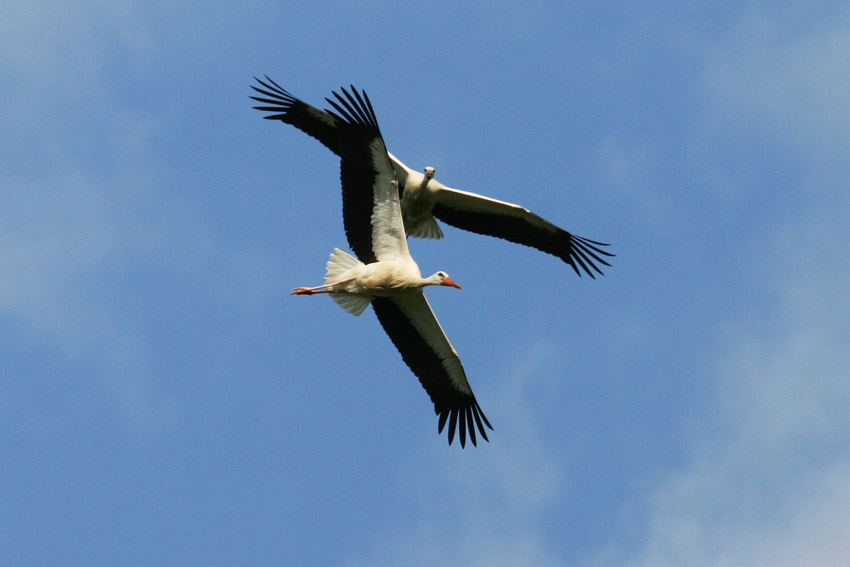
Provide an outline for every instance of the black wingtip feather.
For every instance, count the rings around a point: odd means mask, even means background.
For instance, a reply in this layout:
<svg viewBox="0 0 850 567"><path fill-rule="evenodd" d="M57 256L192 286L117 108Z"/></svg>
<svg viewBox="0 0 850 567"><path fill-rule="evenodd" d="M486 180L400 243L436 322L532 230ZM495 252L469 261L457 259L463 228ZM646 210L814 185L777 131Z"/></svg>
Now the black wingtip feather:
<svg viewBox="0 0 850 567"><path fill-rule="evenodd" d="M459 426L459 436L462 448L465 448L466 436L466 424L468 405L467 408L461 408L458 410Z"/></svg>
<svg viewBox="0 0 850 567"><path fill-rule="evenodd" d="M271 98L263 98L255 96L250 96L251 99L256 101L276 105L272 109L256 107L253 108L260 110L279 110L283 109L288 110L293 104L297 102L296 98L267 76L265 76L266 82L254 76L255 81L265 88L260 88L255 85L251 85L251 88L265 97Z"/></svg>
<svg viewBox="0 0 850 567"><path fill-rule="evenodd" d="M438 428L438 434L441 434L444 428L446 423L449 416L449 412L445 411L441 412L435 408L435 413L439 413Z"/></svg>
<svg viewBox="0 0 850 567"><path fill-rule="evenodd" d="M335 118L319 109L311 106L298 99L265 74L265 80L254 77L257 84L250 87L260 96L250 96L251 99L262 104L252 108L265 112L273 113L263 117L269 120L277 120L293 126L317 140L334 153L339 155L339 136Z"/></svg>
<svg viewBox="0 0 850 567"><path fill-rule="evenodd" d="M473 445L477 447L477 443L475 429L472 416L472 408L468 405L465 412L466 413L465 420L469 425L468 429L471 441Z"/></svg>
<svg viewBox="0 0 850 567"><path fill-rule="evenodd" d="M447 437L449 446L453 443L456 432L460 441L461 447L465 448L467 433L471 444L477 448L477 434L485 441L490 442L485 429L494 429L474 399L471 403L464 406L448 408L440 410L435 407L435 412L439 415L438 428L438 434L442 433L447 422L449 426Z"/></svg>
<svg viewBox="0 0 850 567"><path fill-rule="evenodd" d="M325 100L333 107L336 112L329 110L325 110L329 114L345 121L350 125L357 124L374 128L378 135L380 135L380 130L375 113L370 100L365 91L358 91L352 84L350 93L344 86L340 88L341 93L334 91L332 93L336 100L326 97Z"/></svg>
<svg viewBox="0 0 850 567"><path fill-rule="evenodd" d="M346 96L344 102L351 113L356 116L359 122L365 124L371 124L368 114L361 104L359 104L359 98L355 99L344 87L341 87L341 91ZM357 92L352 85L352 89L356 94ZM337 93L333 93L338 97L342 100Z"/></svg>

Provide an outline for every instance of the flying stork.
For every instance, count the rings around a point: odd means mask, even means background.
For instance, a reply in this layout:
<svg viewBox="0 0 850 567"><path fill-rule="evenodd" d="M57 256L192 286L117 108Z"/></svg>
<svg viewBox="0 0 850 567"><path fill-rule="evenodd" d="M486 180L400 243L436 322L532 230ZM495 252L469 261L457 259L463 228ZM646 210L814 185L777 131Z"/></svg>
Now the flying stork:
<svg viewBox="0 0 850 567"><path fill-rule="evenodd" d="M334 92L337 101L326 99L335 109L324 114L333 118L337 152L341 158L341 175L344 226L349 244L357 258L337 248L330 254L324 284L312 287L296 287L290 294L305 295L328 293L335 302L352 314L359 316L370 302L380 323L432 400L438 419L438 434L448 422L448 441L451 445L457 430L461 446L465 447L467 432L473 445L477 445L476 430L488 442L485 427L493 429L475 398L457 353L444 333L423 292L423 287L430 285L461 287L442 270L425 279L409 252L403 225L396 174L385 147L372 106L365 92L360 93L352 86L352 94L342 88L343 96Z"/></svg>
<svg viewBox="0 0 850 567"><path fill-rule="evenodd" d="M615 255L600 248L608 244L581 237L564 230L521 206L445 186L434 178L435 169L427 166L423 172L412 170L392 154L388 153L399 184L403 220L407 235L426 238L442 238L443 234L435 218L461 229L496 237L535 248L558 257L571 266L580 277L583 272L595 279L594 271L603 274L597 264L611 266L604 258ZM253 108L271 113L264 118L279 120L292 125L316 139L336 154L340 154L339 115L318 109L294 97L266 75L266 81L255 78L260 86L252 85L253 89L262 96L250 96L262 105Z"/></svg>

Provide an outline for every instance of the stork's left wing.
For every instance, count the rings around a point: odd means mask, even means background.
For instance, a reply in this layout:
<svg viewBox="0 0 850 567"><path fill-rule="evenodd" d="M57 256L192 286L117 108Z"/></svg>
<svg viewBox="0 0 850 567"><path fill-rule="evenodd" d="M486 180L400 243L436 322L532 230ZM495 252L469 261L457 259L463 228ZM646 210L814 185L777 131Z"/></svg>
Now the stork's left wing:
<svg viewBox="0 0 850 567"><path fill-rule="evenodd" d="M485 427L493 429L474 396L457 353L446 336L423 293L419 292L391 298L378 297L372 298L372 305L381 324L409 367L418 378L434 404L435 413L439 415L438 434L448 422L448 443L452 443L457 429L461 445L465 446L467 431L473 445L477 445L476 428L484 440L488 441Z"/></svg>

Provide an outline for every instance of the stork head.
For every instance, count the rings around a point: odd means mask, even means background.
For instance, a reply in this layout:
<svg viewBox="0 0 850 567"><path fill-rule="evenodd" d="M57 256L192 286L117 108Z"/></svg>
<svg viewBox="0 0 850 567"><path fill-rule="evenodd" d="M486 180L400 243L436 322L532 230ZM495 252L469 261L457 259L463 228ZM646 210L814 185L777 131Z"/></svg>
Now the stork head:
<svg viewBox="0 0 850 567"><path fill-rule="evenodd" d="M430 166L426 167L425 166L424 172L425 178L430 180L434 178L435 172L435 168Z"/></svg>
<svg viewBox="0 0 850 567"><path fill-rule="evenodd" d="M458 289L462 289L462 287L455 281L444 271L439 271L432 276L432 278L434 285L438 285L454 287Z"/></svg>

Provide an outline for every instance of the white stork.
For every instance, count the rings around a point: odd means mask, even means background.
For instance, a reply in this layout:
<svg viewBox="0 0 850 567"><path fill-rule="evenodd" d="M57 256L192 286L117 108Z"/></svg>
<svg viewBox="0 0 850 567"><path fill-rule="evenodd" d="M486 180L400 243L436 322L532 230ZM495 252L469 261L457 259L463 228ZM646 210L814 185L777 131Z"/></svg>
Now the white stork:
<svg viewBox="0 0 850 567"><path fill-rule="evenodd" d="M606 244L571 234L521 206L445 186L434 178L434 167L426 167L423 174L408 167L393 155L389 154L398 181L405 229L408 235L426 238L441 238L443 234L435 218L461 229L497 237L535 248L558 257L571 266L580 277L583 271L595 279L594 271L603 274L597 263L611 266L602 256L615 256L601 249ZM259 95L251 99L264 104L253 108L271 113L264 118L280 120L292 125L318 140L336 154L340 154L339 119L332 113L323 111L296 98L267 76L265 81L255 78L260 86L251 86Z"/></svg>
<svg viewBox="0 0 850 567"><path fill-rule="evenodd" d="M492 427L476 401L457 353L446 336L427 301L422 288L429 285L461 287L443 271L424 279L409 252L403 226L396 176L386 150L371 103L365 93L360 94L352 85L353 96L343 88L344 97L334 92L337 102L327 99L337 112L327 111L335 120L334 132L341 161L344 226L348 241L357 258L337 248L330 255L324 284L313 287L296 287L291 294L329 293L333 300L352 314L359 316L370 302L383 328L429 395L439 416L438 434L448 422L448 443L452 443L457 429L462 448L468 431L472 444L476 445L476 428L487 441L485 426Z"/></svg>

